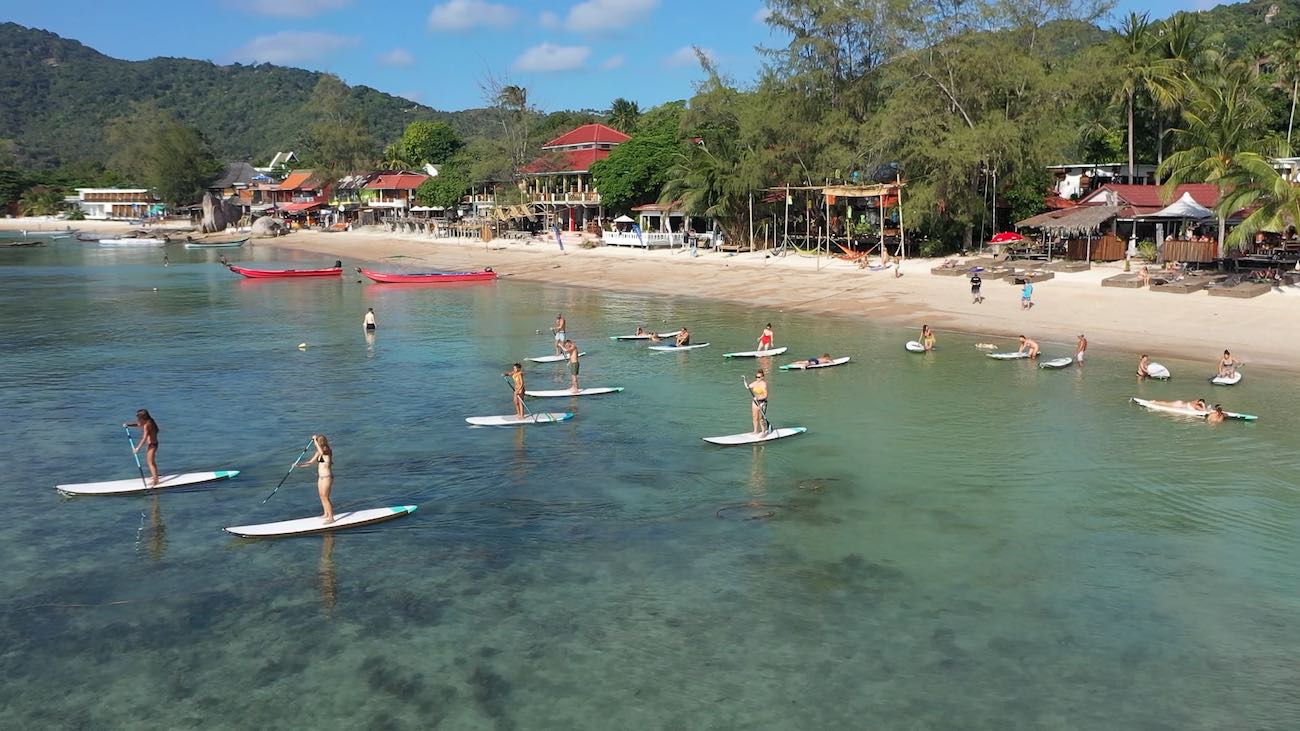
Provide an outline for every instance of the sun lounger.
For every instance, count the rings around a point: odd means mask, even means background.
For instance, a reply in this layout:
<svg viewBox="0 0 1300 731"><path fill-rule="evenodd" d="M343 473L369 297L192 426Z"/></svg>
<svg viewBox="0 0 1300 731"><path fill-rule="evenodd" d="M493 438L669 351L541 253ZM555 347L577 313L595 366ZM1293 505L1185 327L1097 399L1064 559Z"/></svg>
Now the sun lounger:
<svg viewBox="0 0 1300 731"><path fill-rule="evenodd" d="M1188 294L1202 290L1208 287L1211 283L1208 278L1196 277L1185 277L1177 281L1165 281L1152 276L1150 291L1178 294Z"/></svg>
<svg viewBox="0 0 1300 731"><path fill-rule="evenodd" d="M1241 298L1252 298L1265 294L1273 288L1271 284L1263 282L1239 282L1225 286L1210 287L1208 291L1210 296Z"/></svg>
<svg viewBox="0 0 1300 731"><path fill-rule="evenodd" d="M1144 282L1137 274L1129 273L1124 273L1105 278L1100 284L1104 287L1127 288L1137 289L1145 286Z"/></svg>
<svg viewBox="0 0 1300 731"><path fill-rule="evenodd" d="M1009 283L1016 286L1023 285L1027 281L1037 283L1050 280L1055 277L1055 273L1050 271L1038 271L1024 270L1022 271L1016 271L1007 277Z"/></svg>

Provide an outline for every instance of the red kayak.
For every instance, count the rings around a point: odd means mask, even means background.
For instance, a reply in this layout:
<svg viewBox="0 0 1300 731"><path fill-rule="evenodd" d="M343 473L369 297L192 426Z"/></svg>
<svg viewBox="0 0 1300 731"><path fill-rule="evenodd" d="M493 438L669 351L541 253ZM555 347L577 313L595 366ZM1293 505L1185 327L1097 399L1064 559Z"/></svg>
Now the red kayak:
<svg viewBox="0 0 1300 731"><path fill-rule="evenodd" d="M320 277L341 276L342 267L335 267L323 269L307 269L267 270L246 268L231 264L227 267L233 272L249 278L280 278L303 277Z"/></svg>
<svg viewBox="0 0 1300 731"><path fill-rule="evenodd" d="M395 273L379 272L358 268L357 271L366 277L376 282L385 283L441 283L479 281L489 281L497 278L497 273L489 268L479 272L439 272L417 273Z"/></svg>

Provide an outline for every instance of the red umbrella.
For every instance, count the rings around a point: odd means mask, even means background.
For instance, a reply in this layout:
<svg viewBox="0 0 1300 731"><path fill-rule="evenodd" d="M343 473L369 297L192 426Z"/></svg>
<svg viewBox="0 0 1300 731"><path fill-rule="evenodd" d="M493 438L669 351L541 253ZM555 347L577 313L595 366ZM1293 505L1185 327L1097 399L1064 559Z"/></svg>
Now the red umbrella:
<svg viewBox="0 0 1300 731"><path fill-rule="evenodd" d="M1027 237L1015 232L1002 232L991 237L990 243L997 244L1015 243L1025 241Z"/></svg>

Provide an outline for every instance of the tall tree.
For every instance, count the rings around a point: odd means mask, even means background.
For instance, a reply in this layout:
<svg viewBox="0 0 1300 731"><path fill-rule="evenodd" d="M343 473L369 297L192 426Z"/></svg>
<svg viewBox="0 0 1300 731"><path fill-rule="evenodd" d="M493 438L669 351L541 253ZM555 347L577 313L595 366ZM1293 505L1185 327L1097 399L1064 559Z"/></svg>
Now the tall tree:
<svg viewBox="0 0 1300 731"><path fill-rule="evenodd" d="M465 146L459 135L446 122L414 121L407 126L401 139L400 146L404 159L415 165L422 165L430 163L441 164L449 162Z"/></svg>
<svg viewBox="0 0 1300 731"><path fill-rule="evenodd" d="M198 130L181 122L169 113L161 111L153 104L137 104L132 112L110 122L105 135L115 151L112 165L125 176L147 187L161 200L173 207L195 203L200 199L207 185L219 174L221 167L211 152L207 141Z"/></svg>
<svg viewBox="0 0 1300 731"><path fill-rule="evenodd" d="M638 103L620 97L614 100L611 104L608 116L610 125L624 133L631 134L636 128L641 113Z"/></svg>
<svg viewBox="0 0 1300 731"><path fill-rule="evenodd" d="M1144 94L1153 100L1157 107L1168 108L1176 105L1183 82L1177 62L1156 53L1158 39L1148 15L1130 12L1122 21L1115 40L1118 80L1114 93L1116 99L1125 105L1127 122L1128 174L1130 182L1136 180L1135 141L1135 107L1139 94Z"/></svg>
<svg viewBox="0 0 1300 731"><path fill-rule="evenodd" d="M512 173L516 172L529 162L534 152L532 130L535 122L539 115L529 102L527 88L512 83L504 77L489 72L478 82L484 99L491 109L497 126L501 129L501 138L509 160Z"/></svg>
<svg viewBox="0 0 1300 731"><path fill-rule="evenodd" d="M315 85L310 99L303 107L304 114L312 120L306 141L305 160L316 172L322 183L332 184L342 176L371 166L376 158L376 145L365 118L350 101L350 90L337 76L323 75Z"/></svg>

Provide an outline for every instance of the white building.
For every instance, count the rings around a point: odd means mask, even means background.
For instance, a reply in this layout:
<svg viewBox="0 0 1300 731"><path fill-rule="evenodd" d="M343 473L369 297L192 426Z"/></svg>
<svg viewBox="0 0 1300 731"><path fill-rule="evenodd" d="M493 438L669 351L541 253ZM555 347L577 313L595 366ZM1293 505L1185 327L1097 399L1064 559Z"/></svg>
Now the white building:
<svg viewBox="0 0 1300 731"><path fill-rule="evenodd" d="M1048 166L1047 170L1054 178L1051 185L1056 194L1067 201L1080 198L1108 183L1122 183L1153 184L1156 166L1149 164L1134 164L1136 181L1128 181L1128 163L1079 163Z"/></svg>
<svg viewBox="0 0 1300 731"><path fill-rule="evenodd" d="M128 220L139 219L162 214L165 209L164 205L146 189L92 188L77 188L77 196L67 198L68 202L79 207L87 219L104 220Z"/></svg>

